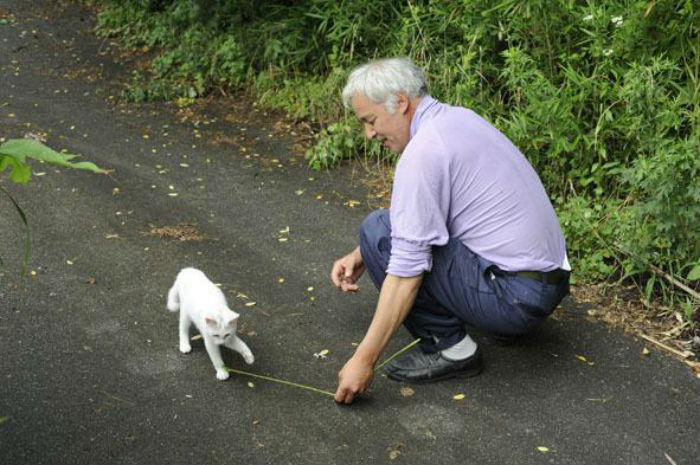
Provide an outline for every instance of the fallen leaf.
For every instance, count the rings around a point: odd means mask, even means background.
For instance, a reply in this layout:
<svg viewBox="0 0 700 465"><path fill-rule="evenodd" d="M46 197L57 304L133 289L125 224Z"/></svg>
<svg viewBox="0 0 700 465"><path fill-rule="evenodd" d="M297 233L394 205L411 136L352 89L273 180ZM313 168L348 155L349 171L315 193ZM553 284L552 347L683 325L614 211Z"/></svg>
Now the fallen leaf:
<svg viewBox="0 0 700 465"><path fill-rule="evenodd" d="M74 262L70 260L66 260L66 263L69 265L74 265Z"/></svg>
<svg viewBox="0 0 700 465"><path fill-rule="evenodd" d="M457 401L460 401L466 398L465 394L461 393L453 396L453 399Z"/></svg>
<svg viewBox="0 0 700 465"><path fill-rule="evenodd" d="M353 208L361 204L361 202L359 201L353 200L349 200L345 202L344 201L343 205Z"/></svg>
<svg viewBox="0 0 700 465"><path fill-rule="evenodd" d="M251 307L256 305L256 302L246 302L244 305L247 307Z"/></svg>
<svg viewBox="0 0 700 465"><path fill-rule="evenodd" d="M312 292L314 289L314 287L313 286L309 286L307 289L308 292Z"/></svg>
<svg viewBox="0 0 700 465"><path fill-rule="evenodd" d="M297 195L303 195L305 191L304 189L298 189L300 190L296 190L295 193Z"/></svg>
<svg viewBox="0 0 700 465"><path fill-rule="evenodd" d="M548 448L544 446L538 446L536 449L540 452L544 453L549 452L549 448Z"/></svg>
<svg viewBox="0 0 700 465"><path fill-rule="evenodd" d="M414 395L416 393L415 392L412 388L408 387L402 387L400 390L401 395L404 397L409 397Z"/></svg>
<svg viewBox="0 0 700 465"><path fill-rule="evenodd" d="M247 386L252 389L256 387L255 386L253 382L249 382L248 381Z"/></svg>
<svg viewBox="0 0 700 465"><path fill-rule="evenodd" d="M644 347L642 352L643 356L644 354L645 356L650 354L650 352L648 348Z"/></svg>
<svg viewBox="0 0 700 465"><path fill-rule="evenodd" d="M282 237L278 238L278 241L281 242L287 242L288 240L288 238L286 237Z"/></svg>
<svg viewBox="0 0 700 465"><path fill-rule="evenodd" d="M285 282L285 279L283 278L279 278L278 280L278 284L279 283L281 284Z"/></svg>
<svg viewBox="0 0 700 465"><path fill-rule="evenodd" d="M196 334L198 335L195 335L191 337L191 341L194 341L202 339L202 335L200 334Z"/></svg>
<svg viewBox="0 0 700 465"><path fill-rule="evenodd" d="M95 278L91 277L87 280L87 283L92 285L96 284L96 282Z"/></svg>
<svg viewBox="0 0 700 465"><path fill-rule="evenodd" d="M596 363L588 360L585 356L577 354L574 356L579 360L586 363L590 366L592 366Z"/></svg>
<svg viewBox="0 0 700 465"><path fill-rule="evenodd" d="M329 350L328 349L324 349L320 351L319 354L323 356L329 354Z"/></svg>

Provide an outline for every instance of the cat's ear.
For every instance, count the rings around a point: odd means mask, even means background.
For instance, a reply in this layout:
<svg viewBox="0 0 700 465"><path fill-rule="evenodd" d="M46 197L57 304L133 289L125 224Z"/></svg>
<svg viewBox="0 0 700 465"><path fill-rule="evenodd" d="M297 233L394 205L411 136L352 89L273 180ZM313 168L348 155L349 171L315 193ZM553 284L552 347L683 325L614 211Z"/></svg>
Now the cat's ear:
<svg viewBox="0 0 700 465"><path fill-rule="evenodd" d="M218 327L218 321L209 317L205 317L205 321L208 326L213 329Z"/></svg>
<svg viewBox="0 0 700 465"><path fill-rule="evenodd" d="M227 320L226 325L228 327L235 327L238 319L240 315L232 311L230 316Z"/></svg>

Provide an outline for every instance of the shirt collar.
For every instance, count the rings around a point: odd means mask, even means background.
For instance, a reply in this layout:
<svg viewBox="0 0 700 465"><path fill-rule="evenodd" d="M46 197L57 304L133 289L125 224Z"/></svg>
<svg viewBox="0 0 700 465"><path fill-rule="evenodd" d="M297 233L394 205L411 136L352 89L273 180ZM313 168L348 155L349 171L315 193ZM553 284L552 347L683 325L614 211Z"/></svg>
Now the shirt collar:
<svg viewBox="0 0 700 465"><path fill-rule="evenodd" d="M425 94L421 99L417 107L412 119L410 129L410 137L413 137L417 131L421 123L422 118L426 113L430 109L438 102L429 95Z"/></svg>

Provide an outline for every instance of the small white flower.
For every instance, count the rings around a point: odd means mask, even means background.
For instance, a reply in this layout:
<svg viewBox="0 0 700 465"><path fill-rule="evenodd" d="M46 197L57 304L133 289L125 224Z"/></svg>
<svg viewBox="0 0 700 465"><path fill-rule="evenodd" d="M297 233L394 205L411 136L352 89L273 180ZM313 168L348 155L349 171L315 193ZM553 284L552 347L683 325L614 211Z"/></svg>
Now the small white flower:
<svg viewBox="0 0 700 465"><path fill-rule="evenodd" d="M606 49L604 50L603 51L603 55L607 57L608 56L610 56L613 52L613 50L611 49Z"/></svg>
<svg viewBox="0 0 700 465"><path fill-rule="evenodd" d="M591 14L589 14L583 18L583 21L591 21L593 19L593 15Z"/></svg>
<svg viewBox="0 0 700 465"><path fill-rule="evenodd" d="M621 16L618 16L611 18L611 22L617 27L620 27L623 23L623 17Z"/></svg>

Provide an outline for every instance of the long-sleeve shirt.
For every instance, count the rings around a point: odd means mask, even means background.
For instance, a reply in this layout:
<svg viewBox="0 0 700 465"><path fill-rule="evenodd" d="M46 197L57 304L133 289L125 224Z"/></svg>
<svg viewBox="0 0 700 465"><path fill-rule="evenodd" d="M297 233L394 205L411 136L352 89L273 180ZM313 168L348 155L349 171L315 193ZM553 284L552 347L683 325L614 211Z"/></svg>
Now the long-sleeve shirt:
<svg viewBox="0 0 700 465"><path fill-rule="evenodd" d="M565 241L552 205L536 172L520 151L498 130L471 110L444 104L426 95L421 100L413 116L410 129L410 140L400 157L395 173L390 210L392 249L387 273L395 276L412 277L432 269L432 247L445 245L450 238L458 239L473 252L506 271L548 271L558 268L570 269L566 255Z"/></svg>

